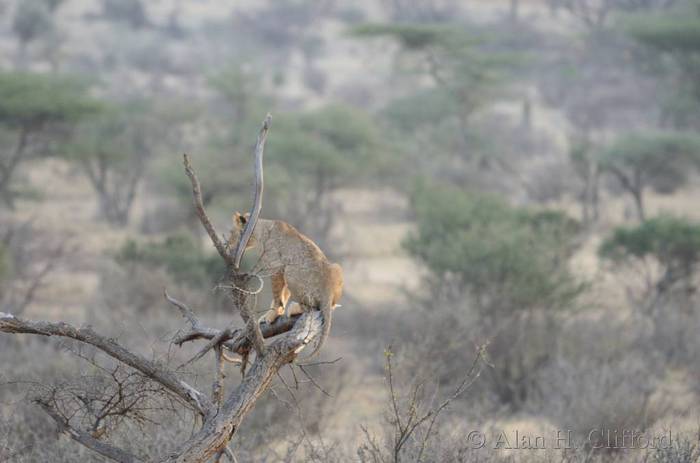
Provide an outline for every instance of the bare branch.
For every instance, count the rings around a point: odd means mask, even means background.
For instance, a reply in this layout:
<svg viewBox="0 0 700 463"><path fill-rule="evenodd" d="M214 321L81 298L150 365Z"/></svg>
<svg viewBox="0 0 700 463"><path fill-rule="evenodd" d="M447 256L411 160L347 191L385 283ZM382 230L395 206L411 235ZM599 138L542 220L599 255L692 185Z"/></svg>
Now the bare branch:
<svg viewBox="0 0 700 463"><path fill-rule="evenodd" d="M268 112L264 120L258 136L255 148L255 184L254 203L250 215L235 252L234 265L235 269L239 268L241 259L254 230L256 224L261 210L264 185L263 176L263 161L264 147L267 135L271 122L271 116Z"/></svg>
<svg viewBox="0 0 700 463"><path fill-rule="evenodd" d="M191 181L193 192L193 199L195 208L197 215L215 247L221 257L229 264L233 262L232 258L227 252L224 244L215 229L205 210L202 198L201 187L195 172L191 165L188 154L183 154L183 160L186 174Z"/></svg>
<svg viewBox="0 0 700 463"><path fill-rule="evenodd" d="M333 396L329 393L319 385L312 375L307 372L302 365L298 365L300 369L302 372L312 384L313 385L325 395L328 397L332 397Z"/></svg>
<svg viewBox="0 0 700 463"><path fill-rule="evenodd" d="M343 359L343 357L339 357L335 359L328 361L322 361L306 363L299 363L298 365L306 367L312 366L329 365L334 364L338 362Z"/></svg>
<svg viewBox="0 0 700 463"><path fill-rule="evenodd" d="M113 358L129 366L162 385L187 403L200 413L205 416L211 408L211 404L206 397L184 382L174 373L162 365L147 359L124 348L114 340L100 335L88 327L78 328L63 322L53 323L45 321L33 321L21 319L10 314L0 313L0 332L15 334L33 334L47 336L56 336L70 338L96 347Z"/></svg>
<svg viewBox="0 0 700 463"><path fill-rule="evenodd" d="M181 314L191 325L193 329L198 328L199 322L194 313L188 306L174 298L171 297L164 288L164 296L166 300L175 306L180 310Z"/></svg>
<svg viewBox="0 0 700 463"><path fill-rule="evenodd" d="M35 401L57 424L58 432L65 433L72 439L88 448L113 461L121 463L135 463L143 461L132 454L112 445L94 438L89 433L73 428L61 414L48 403L43 401Z"/></svg>

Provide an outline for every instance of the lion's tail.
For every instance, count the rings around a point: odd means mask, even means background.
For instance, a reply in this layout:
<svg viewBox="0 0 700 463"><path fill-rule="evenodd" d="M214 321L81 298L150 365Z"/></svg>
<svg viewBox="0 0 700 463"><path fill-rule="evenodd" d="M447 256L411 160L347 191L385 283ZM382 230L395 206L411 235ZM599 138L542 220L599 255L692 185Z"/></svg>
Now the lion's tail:
<svg viewBox="0 0 700 463"><path fill-rule="evenodd" d="M322 331L320 336L315 346L313 352L305 359L310 359L316 356L319 352L321 348L325 343L329 336L331 329L332 322L333 302L327 301L321 305L320 309L322 316L323 320Z"/></svg>

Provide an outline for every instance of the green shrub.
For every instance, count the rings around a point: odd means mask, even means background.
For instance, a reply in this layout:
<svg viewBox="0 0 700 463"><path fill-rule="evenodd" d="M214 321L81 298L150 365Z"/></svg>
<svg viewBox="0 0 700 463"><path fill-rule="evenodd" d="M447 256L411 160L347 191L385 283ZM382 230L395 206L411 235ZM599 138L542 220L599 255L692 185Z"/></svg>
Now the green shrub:
<svg viewBox="0 0 700 463"><path fill-rule="evenodd" d="M561 213L549 211L539 212L515 208L492 196L468 194L456 189L441 187L419 188L413 199L419 229L407 238L404 244L409 253L423 261L437 278L456 277L462 285L479 299L521 308L536 307L564 306L582 289L567 269L567 259L574 248L578 224Z"/></svg>
<svg viewBox="0 0 700 463"><path fill-rule="evenodd" d="M700 257L700 225L681 218L666 216L646 220L636 227L619 227L603 242L599 250L600 256L619 265L629 264L650 257L656 260L667 271L679 277L689 277L694 271Z"/></svg>
<svg viewBox="0 0 700 463"><path fill-rule="evenodd" d="M638 219L645 220L645 213L643 195L646 188L650 187L661 193L672 193L685 183L690 169L700 164L700 137L694 134L678 132L641 133L622 135L600 153L599 158L601 168L616 178L622 188L634 198Z"/></svg>

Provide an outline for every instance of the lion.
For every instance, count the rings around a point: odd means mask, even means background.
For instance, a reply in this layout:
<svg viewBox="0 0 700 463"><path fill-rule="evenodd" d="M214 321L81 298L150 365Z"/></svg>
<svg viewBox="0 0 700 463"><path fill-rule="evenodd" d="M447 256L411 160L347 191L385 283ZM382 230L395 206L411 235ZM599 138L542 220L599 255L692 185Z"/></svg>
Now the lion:
<svg viewBox="0 0 700 463"><path fill-rule="evenodd" d="M290 315L313 310L320 310L323 317L323 327L321 336L309 358L316 355L329 336L331 327L332 310L336 308L341 297L343 288L343 274L341 266L336 263L331 263L317 245L291 225L283 221L277 220L258 219L246 249L256 247L260 249L260 257L255 266L255 272L262 274L267 274L271 276L272 301L270 309L263 318L268 323L273 323L279 316L284 315L287 304L290 300L296 303L290 307ZM237 211L233 216L233 226L228 242L229 249L235 249L250 214L241 215Z"/></svg>

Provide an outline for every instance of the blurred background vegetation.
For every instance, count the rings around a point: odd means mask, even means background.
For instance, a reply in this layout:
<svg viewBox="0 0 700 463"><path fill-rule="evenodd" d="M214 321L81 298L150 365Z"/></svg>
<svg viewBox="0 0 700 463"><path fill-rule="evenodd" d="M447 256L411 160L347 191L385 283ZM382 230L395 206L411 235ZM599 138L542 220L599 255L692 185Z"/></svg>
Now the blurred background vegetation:
<svg viewBox="0 0 700 463"><path fill-rule="evenodd" d="M164 361L189 358L192 352L167 345L181 321L163 301L163 288L191 304L211 325L230 322L229 302L217 288L223 269L198 226L180 156L190 153L203 186L204 202L221 231L229 229L232 213L249 209L252 193L252 149L261 119L271 111L273 123L265 156L266 189L263 216L287 221L312 238L346 270L346 294L324 356L342 361L312 368L328 396L306 382L298 390L299 410L273 394L266 398L233 444L240 461L541 461L538 455L469 448L469 430L514 430L539 436L563 428L584 439L591 429L656 433L672 430L673 445L662 450L580 448L570 454L547 452L548 461L631 461L690 462L700 459L700 314L697 290L700 247L700 3L696 0L297 0L222 2L209 0L0 0L0 311L94 325ZM22 398L37 384L69 383L75 370L103 376L94 355L69 344L0 337L0 461L102 461L69 441L52 439L53 427ZM488 366L476 383L452 405L435 428L426 453L417 440L393 453L395 424L385 415L384 350L391 345L399 390L426 406L459 383L483 343L488 344ZM193 418L157 411L145 423L109 428L109 437L145 455L187 437ZM156 331L160 339L154 345L144 333ZM260 310L266 309L269 295L261 295Z"/></svg>

